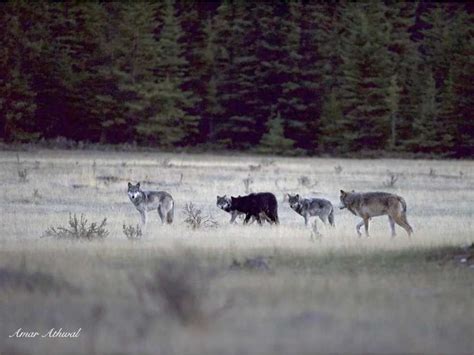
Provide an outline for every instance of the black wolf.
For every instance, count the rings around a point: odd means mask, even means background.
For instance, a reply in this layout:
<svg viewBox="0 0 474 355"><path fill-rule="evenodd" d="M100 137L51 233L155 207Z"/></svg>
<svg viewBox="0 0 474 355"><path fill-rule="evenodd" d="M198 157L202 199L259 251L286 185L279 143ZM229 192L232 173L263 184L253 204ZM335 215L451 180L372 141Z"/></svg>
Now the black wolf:
<svg viewBox="0 0 474 355"><path fill-rule="evenodd" d="M263 224L261 219L262 215L270 224L279 224L278 213L278 204L274 194L267 192L260 193L253 193L246 196L231 197L231 201L230 210L234 210L246 214L244 224L248 223L251 217L255 218L259 224Z"/></svg>

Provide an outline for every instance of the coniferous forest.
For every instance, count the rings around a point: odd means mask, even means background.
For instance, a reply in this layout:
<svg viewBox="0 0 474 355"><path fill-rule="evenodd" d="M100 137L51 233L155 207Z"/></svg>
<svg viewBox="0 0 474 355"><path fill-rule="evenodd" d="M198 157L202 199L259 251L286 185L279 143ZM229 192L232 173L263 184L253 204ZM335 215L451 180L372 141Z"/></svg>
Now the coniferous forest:
<svg viewBox="0 0 474 355"><path fill-rule="evenodd" d="M37 142L62 137L69 140L113 144L129 143L158 148L198 147L213 150L235 150L279 154L322 154L343 155L360 152L424 153L444 157L472 157L474 153L474 28L472 4L451 2L338 1L245 1L75 2L14 1L0 4L0 140L7 142Z"/></svg>

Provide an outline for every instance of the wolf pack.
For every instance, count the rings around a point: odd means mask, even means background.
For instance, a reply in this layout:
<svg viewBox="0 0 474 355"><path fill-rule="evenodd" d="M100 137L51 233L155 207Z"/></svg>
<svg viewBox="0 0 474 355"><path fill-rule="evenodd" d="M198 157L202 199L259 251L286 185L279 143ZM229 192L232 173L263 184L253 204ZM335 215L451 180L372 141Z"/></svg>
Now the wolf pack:
<svg viewBox="0 0 474 355"><path fill-rule="evenodd" d="M366 236L369 236L369 221L374 217L388 215L392 238L396 235L395 224L401 226L411 237L413 230L407 220L407 205L403 197L388 192L360 192L340 190L340 210L346 209L354 215L362 219L356 226L357 235L361 236L360 228L364 226ZM274 194L270 192L259 192L241 196L217 196L216 206L231 215L230 224L234 223L239 216L244 218L244 225L256 221L260 226L264 222L275 225L279 225L278 210L278 203ZM146 225L148 212L157 211L163 225L173 223L175 204L172 195L164 191L142 190L139 181L136 185L128 182L128 197L140 214L142 226ZM305 225L309 225L311 217L317 217L325 224L335 227L334 206L329 200L321 198L305 197L298 195L286 194L285 199L293 211L303 217Z"/></svg>

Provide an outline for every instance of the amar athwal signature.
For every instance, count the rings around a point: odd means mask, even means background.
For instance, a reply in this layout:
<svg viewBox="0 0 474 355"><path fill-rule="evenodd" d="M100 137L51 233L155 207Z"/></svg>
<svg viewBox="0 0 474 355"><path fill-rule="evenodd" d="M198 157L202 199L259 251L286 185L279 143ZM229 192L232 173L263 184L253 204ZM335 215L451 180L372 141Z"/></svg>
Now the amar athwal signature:
<svg viewBox="0 0 474 355"><path fill-rule="evenodd" d="M64 330L61 328L58 329L54 328L49 329L47 332L43 333L36 331L31 331L25 330L19 327L15 332L9 335L9 338L34 338L38 337L45 338L78 338L82 329L82 327L74 331Z"/></svg>

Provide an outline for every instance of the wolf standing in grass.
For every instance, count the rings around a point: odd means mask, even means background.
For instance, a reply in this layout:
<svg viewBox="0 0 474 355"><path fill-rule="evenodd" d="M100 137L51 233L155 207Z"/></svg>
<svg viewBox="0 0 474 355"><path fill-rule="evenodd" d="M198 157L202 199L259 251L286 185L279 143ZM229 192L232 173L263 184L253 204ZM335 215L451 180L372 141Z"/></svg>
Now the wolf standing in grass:
<svg viewBox="0 0 474 355"><path fill-rule="evenodd" d="M401 197L394 194L382 192L372 192L366 193L346 192L342 190L340 192L341 209L347 208L353 214L362 218L363 220L355 227L359 236L361 235L360 230L361 226L364 225L366 235L369 236L368 231L369 219L376 216L388 215L390 225L391 229L392 237L396 236L395 229L395 223L396 223L406 230L409 236L413 233L413 229L409 224L406 216L407 206L405 200Z"/></svg>
<svg viewBox="0 0 474 355"><path fill-rule="evenodd" d="M131 201L139 212L141 216L142 225L146 227L147 219L147 211L157 210L159 216L163 225L165 222L170 225L173 221L174 211L174 201L171 195L164 191L145 191L140 189L140 182L134 185L129 182L128 185L128 195Z"/></svg>
<svg viewBox="0 0 474 355"><path fill-rule="evenodd" d="M333 226L335 226L334 217L334 210L333 206L331 202L325 199L317 198L302 198L299 194L293 195L288 194L288 201L291 208L297 213L304 217L305 221L305 225L308 225L310 217L317 216L325 223L328 221Z"/></svg>

